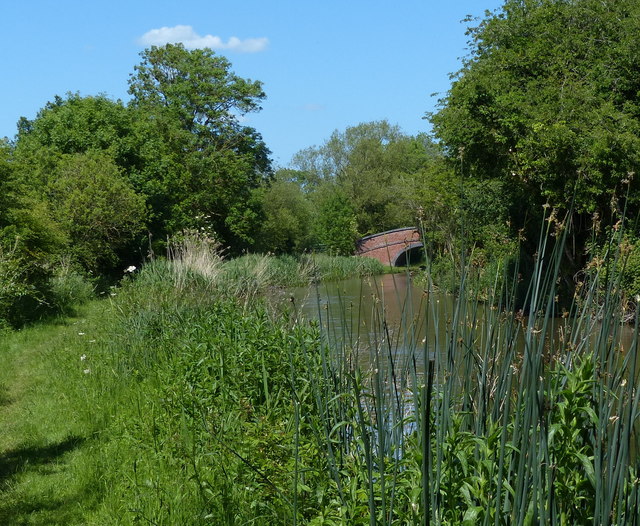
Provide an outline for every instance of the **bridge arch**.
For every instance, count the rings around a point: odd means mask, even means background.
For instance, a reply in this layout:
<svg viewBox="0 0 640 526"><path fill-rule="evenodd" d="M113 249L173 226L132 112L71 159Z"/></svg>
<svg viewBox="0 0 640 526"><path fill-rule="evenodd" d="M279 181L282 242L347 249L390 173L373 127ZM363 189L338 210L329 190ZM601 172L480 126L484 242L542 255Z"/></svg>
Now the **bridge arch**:
<svg viewBox="0 0 640 526"><path fill-rule="evenodd" d="M403 266L416 263L423 258L423 245L419 231L416 227L405 227L367 236L360 239L357 243L356 255L378 259L383 264L389 266Z"/></svg>

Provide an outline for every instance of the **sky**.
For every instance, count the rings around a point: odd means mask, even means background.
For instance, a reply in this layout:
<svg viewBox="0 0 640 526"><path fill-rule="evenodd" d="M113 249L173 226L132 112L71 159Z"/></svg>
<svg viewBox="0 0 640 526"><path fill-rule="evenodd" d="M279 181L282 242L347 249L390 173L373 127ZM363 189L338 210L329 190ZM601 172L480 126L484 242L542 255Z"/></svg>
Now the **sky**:
<svg viewBox="0 0 640 526"><path fill-rule="evenodd" d="M465 16L482 17L486 11L500 8L502 0L326 0L313 2L302 0L169 0L17 1L1 0L0 53L5 72L0 87L0 137L14 138L19 117L33 119L47 102L71 92L85 96L101 94L127 102L128 79L145 47L180 41L188 48L208 47L229 59L237 76L261 81L267 97L260 112L247 115L244 123L261 133L276 167L285 167L298 150L323 144L333 132L361 123L385 119L411 135L430 130L424 114L437 108L437 101L450 89L450 75L460 68L460 59L468 54Z"/></svg>

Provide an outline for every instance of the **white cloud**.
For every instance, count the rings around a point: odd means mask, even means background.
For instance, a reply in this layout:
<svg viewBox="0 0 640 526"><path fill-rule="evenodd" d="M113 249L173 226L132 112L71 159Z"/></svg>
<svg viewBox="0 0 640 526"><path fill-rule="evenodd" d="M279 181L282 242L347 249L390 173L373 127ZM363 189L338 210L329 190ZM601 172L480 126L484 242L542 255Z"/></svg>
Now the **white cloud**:
<svg viewBox="0 0 640 526"><path fill-rule="evenodd" d="M266 37L256 38L249 38L242 40L234 36L225 43L219 36L209 35L201 36L194 30L192 26L184 25L177 25L173 27L164 27L157 29L152 29L139 38L138 42L144 46L149 46L153 45L160 46L169 43L181 43L188 49L194 49L207 47L216 50L228 50L243 53L251 53L263 51L267 46L269 42Z"/></svg>

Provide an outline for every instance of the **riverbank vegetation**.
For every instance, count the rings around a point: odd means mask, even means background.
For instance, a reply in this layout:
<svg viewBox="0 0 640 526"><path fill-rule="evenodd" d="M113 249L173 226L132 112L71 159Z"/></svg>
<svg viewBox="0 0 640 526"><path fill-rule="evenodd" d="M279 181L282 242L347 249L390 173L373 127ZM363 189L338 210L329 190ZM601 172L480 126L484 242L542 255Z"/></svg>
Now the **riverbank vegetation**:
<svg viewBox="0 0 640 526"><path fill-rule="evenodd" d="M13 524L236 524L246 522L257 524L493 524L632 524L638 520L640 467L636 450L638 411L638 316L620 302L618 282L595 270L581 296L566 313L559 310L555 294L566 229L559 244L542 245L527 295L529 318L513 310L514 295L496 289L493 308L464 290L442 319L434 296L425 290L420 311L405 310L401 329L388 330L382 301L370 318L378 323L372 334L332 339L334 332L301 317L290 302L270 306L256 294L261 284L235 272L229 277L219 255L206 243L188 245L171 259L152 262L111 292L110 298L85 305L78 317L3 335L5 365L1 374L3 435L0 519ZM414 327L423 322L433 326L424 341L418 341ZM359 369L357 353L370 353L371 369ZM607 254L613 266L619 263L616 251ZM628 331L629 314L635 327Z"/></svg>

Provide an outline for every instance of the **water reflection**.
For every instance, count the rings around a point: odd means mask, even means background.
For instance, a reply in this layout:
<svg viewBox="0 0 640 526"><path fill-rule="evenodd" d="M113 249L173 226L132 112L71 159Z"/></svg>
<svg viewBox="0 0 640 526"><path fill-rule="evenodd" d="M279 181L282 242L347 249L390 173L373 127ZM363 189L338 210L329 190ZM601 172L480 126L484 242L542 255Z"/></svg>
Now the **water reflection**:
<svg viewBox="0 0 640 526"><path fill-rule="evenodd" d="M423 283L412 279L409 273L381 275L363 279L358 278L294 289L290 292L298 317L319 321L324 336L331 347L349 353L348 358L363 369L374 369L394 362L403 371L424 372L426 360L434 360L436 352L444 359L447 345L472 346L480 348L494 344L510 347L520 355L527 344L543 352L569 345L596 345L595 339L601 332L593 318L590 329L572 327L572 321L566 318L550 319L542 342L536 336L540 331L534 328L530 331L524 330L530 320L523 315L500 316L494 311L489 315L487 310L493 308L482 303L456 302L454 296L425 290ZM632 327L623 324L617 328L620 349L629 349L633 336ZM580 339L571 342L572 333ZM591 335L585 340L579 341L586 334ZM469 336L473 341L461 341Z"/></svg>
<svg viewBox="0 0 640 526"><path fill-rule="evenodd" d="M333 348L354 349L357 364L365 369L380 366L376 358L380 355L392 357L396 364L414 360L417 371L424 371L424 362L436 351L432 346L435 341L445 337L446 321L451 319L453 300L450 296L426 291L423 286L412 280L410 274L387 274L363 279L357 278L331 283L323 283L307 288L300 288L290 291L300 317L319 321L324 336ZM427 310L435 308L438 312L426 317ZM438 326L434 326L433 320L438 320Z"/></svg>

